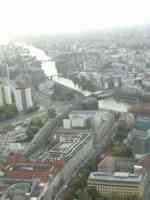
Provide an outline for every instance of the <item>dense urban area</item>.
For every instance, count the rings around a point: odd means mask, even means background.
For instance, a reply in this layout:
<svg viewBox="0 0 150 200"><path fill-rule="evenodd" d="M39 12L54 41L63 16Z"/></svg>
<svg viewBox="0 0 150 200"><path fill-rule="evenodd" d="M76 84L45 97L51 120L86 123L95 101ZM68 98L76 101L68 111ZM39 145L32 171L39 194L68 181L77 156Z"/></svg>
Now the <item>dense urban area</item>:
<svg viewBox="0 0 150 200"><path fill-rule="evenodd" d="M46 35L15 38L8 43L0 45L0 199L5 200L150 200L150 194L150 26L127 29L122 29L89 33L52 36Z"/></svg>

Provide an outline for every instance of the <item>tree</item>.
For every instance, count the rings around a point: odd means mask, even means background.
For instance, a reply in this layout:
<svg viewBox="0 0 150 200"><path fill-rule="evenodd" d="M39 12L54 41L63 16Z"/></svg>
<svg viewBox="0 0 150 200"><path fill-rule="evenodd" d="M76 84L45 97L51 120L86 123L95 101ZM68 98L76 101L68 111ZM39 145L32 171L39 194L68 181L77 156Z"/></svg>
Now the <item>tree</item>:
<svg viewBox="0 0 150 200"><path fill-rule="evenodd" d="M56 116L56 110L53 108L49 108L48 111L48 117L51 118L55 118Z"/></svg>
<svg viewBox="0 0 150 200"><path fill-rule="evenodd" d="M128 133L128 131L123 131L122 129L122 131L119 129L114 137L114 141L118 141L121 142L127 137Z"/></svg>
<svg viewBox="0 0 150 200"><path fill-rule="evenodd" d="M101 197L99 193L97 192L96 188L92 187L90 188L88 188L88 193L92 200L95 200L99 198L100 197Z"/></svg>
<svg viewBox="0 0 150 200"><path fill-rule="evenodd" d="M73 179L71 182L70 187L72 192L75 193L77 190L82 189L83 189L85 185L84 186L84 181L82 180L83 179L78 176L77 176L74 178Z"/></svg>
<svg viewBox="0 0 150 200"><path fill-rule="evenodd" d="M97 166L96 161L96 159L95 158L91 158L93 159L89 159L91 160L87 163L86 168L90 171L95 171Z"/></svg>
<svg viewBox="0 0 150 200"><path fill-rule="evenodd" d="M127 157L133 158L134 156L131 148L126 146L122 144L118 145L117 143L117 145L113 145L111 150L111 154L112 156Z"/></svg>
<svg viewBox="0 0 150 200"><path fill-rule="evenodd" d="M3 120L15 117L18 113L17 109L15 105L3 105L5 106L0 106L0 120Z"/></svg>
<svg viewBox="0 0 150 200"><path fill-rule="evenodd" d="M33 117L30 123L26 132L27 136L28 136L28 140L32 140L34 136L40 129L44 124L42 120L38 117L34 117L34 119Z"/></svg>

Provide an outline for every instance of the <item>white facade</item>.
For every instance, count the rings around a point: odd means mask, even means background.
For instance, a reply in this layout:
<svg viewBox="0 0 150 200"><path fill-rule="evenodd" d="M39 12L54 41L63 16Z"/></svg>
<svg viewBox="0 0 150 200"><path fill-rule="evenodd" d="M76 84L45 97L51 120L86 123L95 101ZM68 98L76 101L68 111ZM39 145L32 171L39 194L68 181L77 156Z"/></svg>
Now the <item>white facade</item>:
<svg viewBox="0 0 150 200"><path fill-rule="evenodd" d="M14 94L16 105L18 111L23 111L23 107L22 100L21 90L20 89L16 89L14 92Z"/></svg>
<svg viewBox="0 0 150 200"><path fill-rule="evenodd" d="M122 102L118 102L113 98L106 98L108 99L103 99L98 101L98 103L99 109L108 110L114 111L117 112L128 112L128 107L129 109L130 104Z"/></svg>
<svg viewBox="0 0 150 200"><path fill-rule="evenodd" d="M117 79L114 80L114 85L115 87L119 87L119 80Z"/></svg>
<svg viewBox="0 0 150 200"><path fill-rule="evenodd" d="M63 119L63 127L66 129L70 129L71 127L71 120L69 119Z"/></svg>
<svg viewBox="0 0 150 200"><path fill-rule="evenodd" d="M10 86L9 85L1 84L0 87L0 106L2 106L6 104L12 104L12 99Z"/></svg>
<svg viewBox="0 0 150 200"><path fill-rule="evenodd" d="M26 88L25 91L25 97L27 108L29 108L33 106L33 104L31 92L31 88Z"/></svg>
<svg viewBox="0 0 150 200"><path fill-rule="evenodd" d="M86 125L86 119L82 117L74 117L73 119L72 117L71 124L72 128L78 128L76 127L84 128Z"/></svg>
<svg viewBox="0 0 150 200"><path fill-rule="evenodd" d="M27 109L28 109L33 106L31 91L31 88L16 88L14 91L15 100L17 109L19 110L17 111L23 111Z"/></svg>
<svg viewBox="0 0 150 200"><path fill-rule="evenodd" d="M4 87L5 101L6 104L12 104L12 100L11 91L10 87L7 85L5 86Z"/></svg>
<svg viewBox="0 0 150 200"><path fill-rule="evenodd" d="M2 87L0 85L0 106L3 106L4 105L3 96Z"/></svg>
<svg viewBox="0 0 150 200"><path fill-rule="evenodd" d="M109 88L108 82L106 80L104 83L104 87L105 89Z"/></svg>

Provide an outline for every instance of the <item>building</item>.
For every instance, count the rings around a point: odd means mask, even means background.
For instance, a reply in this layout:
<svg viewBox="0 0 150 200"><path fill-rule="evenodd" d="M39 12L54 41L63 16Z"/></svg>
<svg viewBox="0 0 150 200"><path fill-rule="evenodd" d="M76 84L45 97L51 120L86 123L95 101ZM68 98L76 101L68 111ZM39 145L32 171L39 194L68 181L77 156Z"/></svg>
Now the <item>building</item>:
<svg viewBox="0 0 150 200"><path fill-rule="evenodd" d="M148 131L144 131L135 129L132 131L133 141L133 150L135 154L145 154L150 153L150 133L149 129Z"/></svg>
<svg viewBox="0 0 150 200"><path fill-rule="evenodd" d="M34 162L28 161L21 161L13 164L13 163L5 167L4 168L3 172L4 170L5 175L7 178L20 179L28 180L39 179L41 183L42 182L44 183L48 182L49 178L49 176L55 174L56 170L57 172L57 167L51 162L42 162L38 161Z"/></svg>
<svg viewBox="0 0 150 200"><path fill-rule="evenodd" d="M32 107L33 105L31 90L31 88L27 87L28 88L24 87L16 87L14 91L14 96L16 104L16 106L19 112L20 111L25 111Z"/></svg>
<svg viewBox="0 0 150 200"><path fill-rule="evenodd" d="M124 172L107 173L105 172L91 172L88 179L88 187L91 188L96 188L97 191L102 195L108 197L116 196L120 198L118 199L127 199L127 197L138 196L136 197L143 198L145 185L146 180L145 176L141 175L137 176L137 175Z"/></svg>
<svg viewBox="0 0 150 200"><path fill-rule="evenodd" d="M74 128L86 128L88 126L90 127L94 125L94 121L98 111L96 110L76 110L78 111L73 111L70 113L69 114L69 118L71 122L71 127Z"/></svg>
<svg viewBox="0 0 150 200"><path fill-rule="evenodd" d="M98 163L97 167L98 171L105 172L111 172L120 171L127 172L131 172L133 171L133 167L135 163L135 161L134 160L129 158L121 157L106 156L103 160Z"/></svg>
<svg viewBox="0 0 150 200"><path fill-rule="evenodd" d="M78 169L81 164L84 164L84 162L92 157L95 153L95 151L93 143L93 139L92 134L88 132L84 133L83 134L80 130L78 133L71 133L70 131L70 134L66 133L59 134L59 139L57 138L58 143L51 149L49 151L49 159L56 162L60 161L59 162L63 163L62 174L63 179L66 180L71 176L74 171Z"/></svg>
<svg viewBox="0 0 150 200"><path fill-rule="evenodd" d="M112 73L111 76L107 76L109 75L101 77L100 82L100 88L103 89L109 89L121 87L122 83L122 79L121 76L115 75L112 76Z"/></svg>
<svg viewBox="0 0 150 200"><path fill-rule="evenodd" d="M149 115L150 113L150 104L148 103L139 103L141 104L136 104L131 106L128 108L128 112L135 113L133 114L139 115L140 113L141 117L143 115Z"/></svg>
<svg viewBox="0 0 150 200"><path fill-rule="evenodd" d="M143 90L140 88L136 86L128 85L126 87L118 88L114 91L114 97L116 100L120 100L130 103L139 103L141 101L143 94Z"/></svg>
<svg viewBox="0 0 150 200"><path fill-rule="evenodd" d="M135 120L135 128L139 130L145 130L145 131L149 129L150 129L150 117L145 115L142 116L142 115L138 116L137 116Z"/></svg>
<svg viewBox="0 0 150 200"><path fill-rule="evenodd" d="M12 104L12 100L11 91L9 84L7 82L1 81L0 84L0 105L2 106L8 104Z"/></svg>
<svg viewBox="0 0 150 200"><path fill-rule="evenodd" d="M63 125L64 129L70 129L71 127L71 123L70 119L63 119Z"/></svg>
<svg viewBox="0 0 150 200"><path fill-rule="evenodd" d="M52 149L51 148L49 152L49 156L51 159L58 160L62 160L66 161L72 158L76 152L77 152L85 145L90 141L92 141L91 138L91 134L84 133L78 134L75 135L70 133L71 134L65 134L59 135L59 141Z"/></svg>
<svg viewBox="0 0 150 200"><path fill-rule="evenodd" d="M138 165L142 166L144 172L147 176L148 180L150 180L150 155L147 155L143 157L137 162L137 166Z"/></svg>
<svg viewBox="0 0 150 200"><path fill-rule="evenodd" d="M109 97L111 98L103 99L99 100L98 104L99 108L99 109L103 109L105 110L117 112L126 113L128 112L129 104L129 103L118 101L113 98Z"/></svg>
<svg viewBox="0 0 150 200"><path fill-rule="evenodd" d="M59 134L56 135L59 139L58 143L49 151L49 159L60 165L61 163L62 167L61 169L50 183L45 197L47 200L52 198L52 194L56 195L56 190L58 183L59 185L59 180L60 180L65 183L69 181L75 173L77 173L81 166L84 166L87 161L92 158L95 154L95 152L93 144L93 138L90 133L83 133L79 131L77 132L72 133L71 130L69 134L69 129L66 129L67 132L66 135L63 128L63 133L61 134L59 129Z"/></svg>

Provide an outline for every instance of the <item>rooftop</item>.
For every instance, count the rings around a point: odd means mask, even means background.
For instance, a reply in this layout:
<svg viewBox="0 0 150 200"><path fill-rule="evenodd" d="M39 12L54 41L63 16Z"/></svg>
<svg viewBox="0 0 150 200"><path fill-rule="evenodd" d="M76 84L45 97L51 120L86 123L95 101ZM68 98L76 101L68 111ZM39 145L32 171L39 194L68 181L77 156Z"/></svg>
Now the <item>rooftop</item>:
<svg viewBox="0 0 150 200"><path fill-rule="evenodd" d="M71 135L67 134L64 134L60 135L62 134L58 135L64 139L61 139L59 143L58 143L49 151L50 155L51 155L55 157L62 157L62 155L65 159L66 158L74 152L75 150L76 149L86 140L90 137L90 134L84 133L80 134Z"/></svg>
<svg viewBox="0 0 150 200"><path fill-rule="evenodd" d="M124 172L107 173L105 173L107 172L92 172L89 177L90 181L92 178L92 180L107 181L114 182L112 181L119 182L127 182L136 183L140 183L142 179L142 175L139 176L137 175Z"/></svg>
<svg viewBox="0 0 150 200"><path fill-rule="evenodd" d="M99 168L101 172L101 169L105 169L105 170L110 168L111 169L113 170L114 168L115 170L116 162L124 163L123 164L124 169L126 164L128 165L130 162L130 164L134 163L134 160L130 158L124 157L118 157L110 156L106 156L103 160L99 162L97 168L98 166L98 170Z"/></svg>
<svg viewBox="0 0 150 200"><path fill-rule="evenodd" d="M78 114L81 115L79 114L84 115L94 115L99 111L95 110L76 110L71 112L70 111L70 115L74 115Z"/></svg>
<svg viewBox="0 0 150 200"><path fill-rule="evenodd" d="M103 100L99 100L99 108L102 109L115 111L120 112L127 112L128 110L129 105L128 103L120 102L116 101L115 99L111 97L112 98L108 98Z"/></svg>

